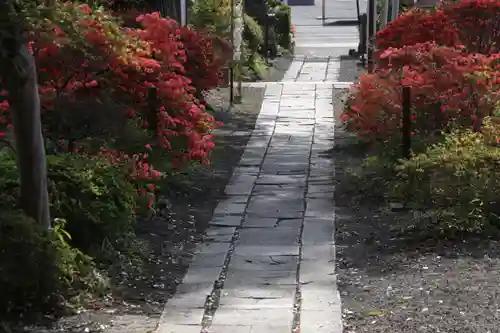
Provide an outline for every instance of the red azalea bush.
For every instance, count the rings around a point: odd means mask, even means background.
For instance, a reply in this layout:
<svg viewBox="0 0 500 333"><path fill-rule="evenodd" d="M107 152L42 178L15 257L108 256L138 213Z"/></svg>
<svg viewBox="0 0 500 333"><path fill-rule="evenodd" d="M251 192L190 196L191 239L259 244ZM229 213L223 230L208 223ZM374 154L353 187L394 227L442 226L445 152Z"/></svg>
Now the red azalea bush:
<svg viewBox="0 0 500 333"><path fill-rule="evenodd" d="M448 18L443 10L438 10L434 12L430 12L419 8L414 8L402 14L395 20L389 22L387 26L376 34L375 41L376 47L379 52L382 52L390 47L395 48L431 41L435 41L437 44L451 46L460 44L458 39L458 35L455 27L449 24Z"/></svg>
<svg viewBox="0 0 500 333"><path fill-rule="evenodd" d="M493 0L465 0L458 2L444 3L434 10L413 9L393 21L376 34L377 59L376 68L373 74L365 75L354 88L354 92L347 104L343 117L350 130L367 137L389 137L399 131L401 123L402 96L402 85L411 87L413 117L415 131L426 135L447 126L450 122L477 127L485 116L491 114L498 100L497 78L498 68L498 57L500 50L500 29L497 18L500 14L500 2Z"/></svg>
<svg viewBox="0 0 500 333"><path fill-rule="evenodd" d="M500 2L496 0L464 0L457 2L444 2L435 10L431 11L417 8L404 13L395 20L390 22L387 27L377 33L375 42L378 51L382 52L389 47L398 48L403 46L432 41L440 45L452 46L457 45L464 45L469 52L476 52L487 54L500 52L500 26L497 19L500 14Z"/></svg>
<svg viewBox="0 0 500 333"><path fill-rule="evenodd" d="M205 34L197 32L187 27L182 27L180 30L180 38L183 44L188 60L185 64L185 75L191 79L193 86L197 88L197 92L199 92L217 87L221 83L219 73L226 61L225 57L217 55L214 48L213 42L216 37L211 37Z"/></svg>
<svg viewBox="0 0 500 333"><path fill-rule="evenodd" d="M393 135L399 135L402 109L402 86L410 86L414 128L422 134L426 135L442 128L452 121L471 127L477 120L491 113L494 102L487 98L487 93L494 85L493 77L488 76L495 58L479 54L470 54L459 48L440 46L430 42L395 49L389 48L380 56L381 66L372 74L364 75L355 87L354 93L349 100L342 116L350 131L355 131L361 136L373 138L389 138Z"/></svg>
<svg viewBox="0 0 500 333"><path fill-rule="evenodd" d="M102 155L106 154L116 161L130 160L135 166L130 174L137 179L137 170L141 170L141 178L156 179L160 175L147 163L151 146L166 151L174 164L194 159L208 164L210 152L213 146L211 131L215 125L215 120L196 97L198 91L218 86L218 71L223 64L216 56L209 38L187 28L182 28L173 20L160 17L158 13L143 14L136 18L141 28L125 28L110 14L103 11L94 11L88 5L59 4L52 21L42 19L31 22L32 26L27 35L38 68L44 135L56 148L56 152L77 151ZM131 148L120 145L120 140L127 137L127 130L136 127L142 128L152 134L153 141ZM0 125L5 130L11 125L10 110L7 100L0 96ZM156 90L155 100L150 99L151 88Z"/></svg>

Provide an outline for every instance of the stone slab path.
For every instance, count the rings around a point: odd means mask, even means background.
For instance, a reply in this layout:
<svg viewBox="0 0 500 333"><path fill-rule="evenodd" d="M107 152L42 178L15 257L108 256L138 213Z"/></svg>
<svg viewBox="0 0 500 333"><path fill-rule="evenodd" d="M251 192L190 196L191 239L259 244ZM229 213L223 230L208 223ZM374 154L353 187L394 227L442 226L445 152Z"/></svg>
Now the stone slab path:
<svg viewBox="0 0 500 333"><path fill-rule="evenodd" d="M323 155L333 146L334 126L333 94L335 89L348 87L353 64L339 58L357 45L357 27L323 27L317 26L302 25L297 27L297 54L282 82L255 83L265 86L265 98L256 124L241 160L225 190L226 197L218 204L203 244L199 246L187 273L175 296L167 303L156 333L293 333L341 333L342 329L340 297L336 285L334 234L334 162ZM293 18L300 21L300 7L293 7ZM311 10L303 12L310 16Z"/></svg>

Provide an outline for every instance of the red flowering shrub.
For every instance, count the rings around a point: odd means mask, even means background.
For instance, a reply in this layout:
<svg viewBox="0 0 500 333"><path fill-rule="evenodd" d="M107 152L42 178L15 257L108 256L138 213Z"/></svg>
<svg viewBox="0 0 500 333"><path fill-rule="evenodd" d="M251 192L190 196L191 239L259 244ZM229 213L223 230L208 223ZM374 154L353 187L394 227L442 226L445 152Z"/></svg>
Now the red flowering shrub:
<svg viewBox="0 0 500 333"><path fill-rule="evenodd" d="M477 52L485 54L500 52L500 26L497 21L500 14L500 2L496 0L463 0L455 2L445 2L434 11L418 9L413 9L401 15L395 20L390 22L387 27L377 33L375 42L378 51L382 52L389 47L397 48L408 45L433 41L440 45L454 46L463 45L470 52Z"/></svg>
<svg viewBox="0 0 500 333"><path fill-rule="evenodd" d="M500 26L498 20L500 16L500 2L496 0L462 0L462 1L451 3L443 3L442 9L447 17L448 22L455 27L460 41L466 48L470 52L478 52L483 54L500 53Z"/></svg>
<svg viewBox="0 0 500 333"><path fill-rule="evenodd" d="M470 126L479 118L486 116L491 112L494 102L486 97L488 89L492 86L492 81L488 78L492 58L484 55L467 53L461 48L453 48L436 45L435 43L425 43L407 46L397 49L387 49L381 56L381 66L372 74L361 77L360 83L356 85L354 93L349 100L342 116L350 131L355 131L362 136L387 138L394 134L399 135L401 121L402 101L402 86L411 86L411 92L414 128L424 135L440 129L451 121Z"/></svg>
<svg viewBox="0 0 500 333"><path fill-rule="evenodd" d="M438 44L450 46L459 45L458 34L454 26L450 24L447 16L443 10L438 10L434 12L430 12L418 8L414 8L402 14L395 20L389 22L387 26L376 34L375 41L376 47L379 52L382 52L390 47L395 48L433 41Z"/></svg>
<svg viewBox="0 0 500 333"><path fill-rule="evenodd" d="M141 178L153 180L159 176L148 164L144 144L165 150L175 164L191 159L206 163L213 145L211 131L215 125L214 119L195 96L196 91L211 88L218 84L218 73L221 63L214 54L210 39L186 28L180 28L175 21L160 17L158 13L145 14L136 18L141 28L124 28L109 14L104 11L93 11L88 5L59 4L52 22L42 18L34 23L27 36L38 67L44 135L55 152L76 151L101 155L105 152L118 161L130 160L136 165L130 172L135 180L140 170ZM120 145L120 140L127 137L127 131L138 125L153 134L154 141L143 143L132 150ZM0 134L10 126L10 113L8 102L0 97ZM156 100L152 101L149 95L152 88L156 90Z"/></svg>
<svg viewBox="0 0 500 333"><path fill-rule="evenodd" d="M206 35L194 31L186 27L182 27L180 30L180 38L184 46L187 58L185 65L185 75L192 80L192 84L197 90L199 92L217 87L220 83L220 77L219 73L226 60L222 56L218 57L213 46L213 39Z"/></svg>
<svg viewBox="0 0 500 333"><path fill-rule="evenodd" d="M435 10L413 9L394 20L376 35L377 59L377 68L373 74L362 77L346 109L344 119L348 121L350 129L366 136L385 136L400 130L400 122L402 85L411 86L414 127L423 134L444 127L451 121L469 126L472 124L479 125L482 118L492 113L498 99L497 78L498 69L497 61L500 50L500 26L497 21L500 14L500 2L493 0L464 0L457 2L445 2Z"/></svg>

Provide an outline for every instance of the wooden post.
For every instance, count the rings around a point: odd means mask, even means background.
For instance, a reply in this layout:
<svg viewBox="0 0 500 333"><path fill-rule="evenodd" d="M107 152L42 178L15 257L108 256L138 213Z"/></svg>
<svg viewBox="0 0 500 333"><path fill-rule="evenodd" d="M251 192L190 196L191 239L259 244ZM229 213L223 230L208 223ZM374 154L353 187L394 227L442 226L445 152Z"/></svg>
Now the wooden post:
<svg viewBox="0 0 500 333"><path fill-rule="evenodd" d="M401 129L402 133L402 155L404 159L409 159L411 155L411 91L409 86L403 86L402 95L402 125Z"/></svg>

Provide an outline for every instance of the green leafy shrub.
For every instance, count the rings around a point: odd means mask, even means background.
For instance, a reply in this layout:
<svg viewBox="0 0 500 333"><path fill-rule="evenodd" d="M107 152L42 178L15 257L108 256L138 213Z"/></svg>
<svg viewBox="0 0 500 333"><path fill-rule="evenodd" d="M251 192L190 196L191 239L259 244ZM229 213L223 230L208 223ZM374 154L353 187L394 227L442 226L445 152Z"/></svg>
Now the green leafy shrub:
<svg viewBox="0 0 500 333"><path fill-rule="evenodd" d="M500 209L498 203L500 199L500 150L497 143L500 136L500 128L496 125L487 122L482 133L475 133L471 131L454 131L446 135L443 142L432 145L423 153L415 155L409 161L403 161L397 166L398 176L393 188L392 195L396 199L407 203L412 208L423 213L417 222L428 222L426 229L443 233L483 232L493 226L498 228Z"/></svg>
<svg viewBox="0 0 500 333"><path fill-rule="evenodd" d="M32 315L56 311L80 293L93 291L98 285L98 281L93 264L91 259L67 244L64 239L55 232L44 230L32 220L19 211L7 210L1 210L0 219L0 318L14 320L21 316Z"/></svg>
<svg viewBox="0 0 500 333"><path fill-rule="evenodd" d="M101 158L69 154L61 156L51 156L48 161L49 165L49 173L51 201L51 214L55 217L62 218L68 221L67 230L72 236L72 244L89 253L97 252L105 246L109 245L113 248L119 247L121 242L125 241L132 232L135 219L134 212L138 198L135 188L127 178L124 171L118 166L113 165Z"/></svg>
<svg viewBox="0 0 500 333"><path fill-rule="evenodd" d="M194 26L198 30L206 31L214 33L219 36L226 37L230 34L231 24L231 0L198 0L193 3L190 12L190 24Z"/></svg>
<svg viewBox="0 0 500 333"><path fill-rule="evenodd" d="M257 78L262 79L267 68L265 61L259 51L264 42L264 34L262 28L256 20L245 13L243 16L244 27L243 36L243 48L242 57L244 60L244 65L251 73L241 73L245 76L251 76L251 74L255 75Z"/></svg>
<svg viewBox="0 0 500 333"><path fill-rule="evenodd" d="M245 41L247 41L250 52L256 53L264 42L264 37L262 28L256 20L250 16L246 14L243 15L244 28L243 37Z"/></svg>
<svg viewBox="0 0 500 333"><path fill-rule="evenodd" d="M288 50L292 49L291 26L291 8L287 5L278 0L271 0L267 2L271 8L276 16L276 20L275 27L277 35L278 40L278 44L282 47Z"/></svg>
<svg viewBox="0 0 500 333"><path fill-rule="evenodd" d="M72 237L71 244L87 253L100 256L106 253L102 249L119 249L121 243L125 242L132 232L135 220L134 212L138 198L137 191L127 177L125 172L118 165L113 165L103 158L70 154L56 156L48 156L48 167L49 191L51 202L51 214L53 218L58 218L67 221L66 229ZM3 154L0 158L0 210L9 209L17 205L18 191L18 175L14 157L9 154Z"/></svg>

